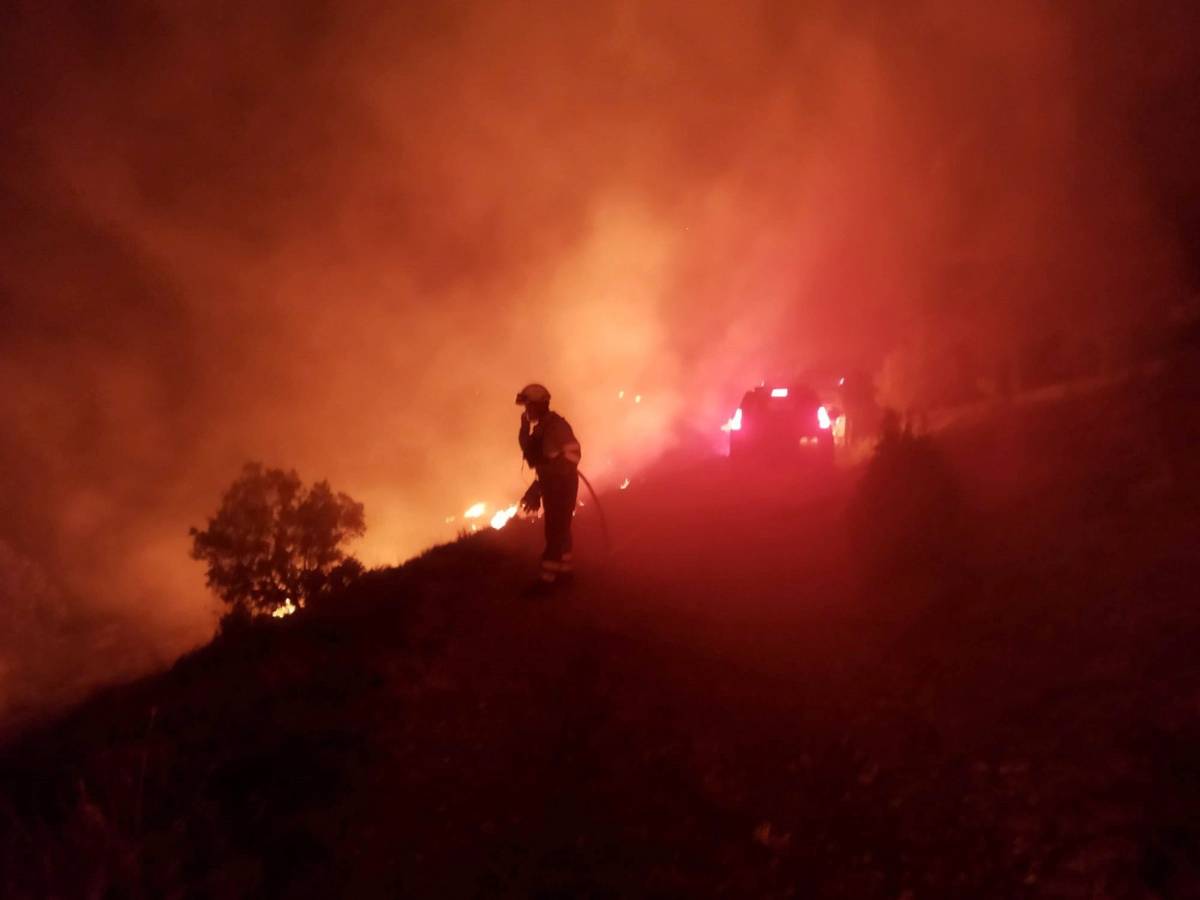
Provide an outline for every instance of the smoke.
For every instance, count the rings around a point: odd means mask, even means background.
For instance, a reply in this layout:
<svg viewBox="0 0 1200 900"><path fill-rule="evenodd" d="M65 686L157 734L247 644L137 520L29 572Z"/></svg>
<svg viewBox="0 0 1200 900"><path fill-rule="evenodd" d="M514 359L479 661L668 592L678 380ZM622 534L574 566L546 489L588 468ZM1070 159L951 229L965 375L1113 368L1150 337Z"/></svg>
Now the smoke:
<svg viewBox="0 0 1200 900"><path fill-rule="evenodd" d="M1197 125L1170 119L1192 97L1183 4L1133 21L1113 3L1071 11L1023 1L993 12L952 2L837 4L554 3L344 4L307 0L287 3L23 3L11 15L0 47L5 89L0 260L0 486L7 505L0 532L15 557L52 574L62 610L138 623L138 637L164 659L210 634L215 615L198 566L187 559L187 526L201 523L247 458L294 467L365 502L369 533L357 552L370 564L395 563L448 534L444 519L478 500L505 505L521 493L512 396L527 381L544 381L581 437L592 480L616 482L688 430L712 435L749 382L818 361L873 368L914 333L935 333L999 357L1039 330L1084 326L1107 336L1177 296L1191 256L1195 218L1168 215L1181 191L1197 197L1188 154L1171 143L1194 138ZM32 660L38 641L5 624L0 647Z"/></svg>

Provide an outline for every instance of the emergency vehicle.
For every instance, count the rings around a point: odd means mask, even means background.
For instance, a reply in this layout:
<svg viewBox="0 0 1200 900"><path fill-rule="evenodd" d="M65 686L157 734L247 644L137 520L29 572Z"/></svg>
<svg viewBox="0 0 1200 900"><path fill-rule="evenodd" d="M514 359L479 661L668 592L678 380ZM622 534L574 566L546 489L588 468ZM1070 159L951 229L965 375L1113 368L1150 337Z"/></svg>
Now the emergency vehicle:
<svg viewBox="0 0 1200 900"><path fill-rule="evenodd" d="M828 407L814 389L804 385L776 386L761 385L745 393L739 406L724 428L729 433L729 456L734 461L772 465L796 463L809 463L820 466L832 466L835 452L835 423L841 411Z"/></svg>

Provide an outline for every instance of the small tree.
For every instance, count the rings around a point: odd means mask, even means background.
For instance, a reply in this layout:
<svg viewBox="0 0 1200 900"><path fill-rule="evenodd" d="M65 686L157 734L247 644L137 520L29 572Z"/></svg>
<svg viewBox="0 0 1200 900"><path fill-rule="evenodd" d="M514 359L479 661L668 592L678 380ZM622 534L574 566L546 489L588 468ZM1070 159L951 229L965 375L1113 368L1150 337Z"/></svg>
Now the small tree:
<svg viewBox="0 0 1200 900"><path fill-rule="evenodd" d="M344 553L343 544L365 533L363 506L343 493L335 493L324 480L306 489L295 472L264 468L258 463L247 463L238 479L225 492L220 509L204 530L191 528L193 558L207 563L206 582L232 608L231 613L270 613L293 606L298 607L353 579L363 570L360 562Z"/></svg>

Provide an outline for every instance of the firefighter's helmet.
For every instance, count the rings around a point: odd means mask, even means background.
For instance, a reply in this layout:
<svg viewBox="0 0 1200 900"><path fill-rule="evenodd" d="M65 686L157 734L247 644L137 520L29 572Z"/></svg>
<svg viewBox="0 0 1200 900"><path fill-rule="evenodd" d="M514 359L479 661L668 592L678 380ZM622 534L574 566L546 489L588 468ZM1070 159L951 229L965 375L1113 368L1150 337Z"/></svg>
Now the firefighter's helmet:
<svg viewBox="0 0 1200 900"><path fill-rule="evenodd" d="M526 386L517 394L515 403L519 405L534 404L548 404L550 400L550 393L547 388L540 384L533 383Z"/></svg>

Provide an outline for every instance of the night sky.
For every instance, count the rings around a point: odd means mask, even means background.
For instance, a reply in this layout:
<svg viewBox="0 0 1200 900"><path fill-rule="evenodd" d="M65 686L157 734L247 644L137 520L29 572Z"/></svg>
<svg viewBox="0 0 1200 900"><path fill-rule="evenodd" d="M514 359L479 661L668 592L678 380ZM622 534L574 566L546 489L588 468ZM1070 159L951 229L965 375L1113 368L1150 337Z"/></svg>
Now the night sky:
<svg viewBox="0 0 1200 900"><path fill-rule="evenodd" d="M47 3L10 3L0 17L0 498L0 710L72 684L141 669L207 639L217 621L200 565L188 559L188 525L201 524L246 459L296 468L307 481L325 478L366 505L368 534L355 550L368 565L396 563L455 532L444 520L477 501L512 503L526 484L515 445L514 391L531 379L547 383L584 442L584 472L613 485L685 433L711 438L749 383L816 363L894 372L915 353L936 372L948 345L1001 361L1041 334L1065 330L1111 346L1175 314L1196 294L1200 259L1200 80L1195 3L966 4L952 0L907 3L410 3Z"/></svg>

